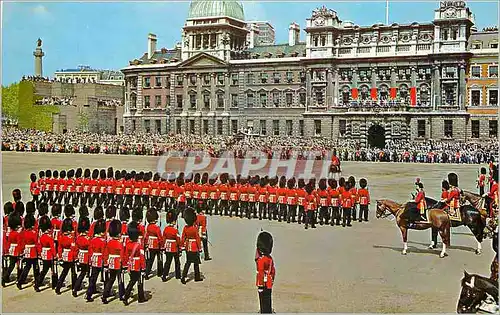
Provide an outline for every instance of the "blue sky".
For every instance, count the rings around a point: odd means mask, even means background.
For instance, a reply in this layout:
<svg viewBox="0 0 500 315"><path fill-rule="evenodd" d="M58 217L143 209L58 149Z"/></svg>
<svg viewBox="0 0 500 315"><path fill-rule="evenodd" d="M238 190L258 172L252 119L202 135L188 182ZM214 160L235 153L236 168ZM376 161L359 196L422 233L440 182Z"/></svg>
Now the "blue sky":
<svg viewBox="0 0 500 315"><path fill-rule="evenodd" d="M180 32L189 8L189 1L163 1L155 2L4 2L2 15L2 85L18 81L22 75L31 75L34 69L33 52L38 37L43 40L43 49L45 53L43 66L44 76L52 76L55 70L66 68L74 68L79 65L89 65L94 68L105 69L119 69L128 65L128 61L140 56L147 50L147 34L151 32L158 36L158 49L162 47L172 48L180 38ZM246 20L269 20L275 28L278 43L288 41L288 25L294 21L300 24L302 29L305 25L305 19L310 16L313 9L323 5L338 12L340 20L350 20L360 25L372 25L377 22L385 22L385 1L353 2L328 1L293 2L279 1L270 2L258 1L244 1L244 7ZM414 2L391 1L389 22L407 23L416 21L424 22L433 20L434 9L439 6L439 2ZM494 2L469 1L468 4L475 16L478 29L488 26L498 25L498 4ZM305 40L305 34L302 30L301 40Z"/></svg>

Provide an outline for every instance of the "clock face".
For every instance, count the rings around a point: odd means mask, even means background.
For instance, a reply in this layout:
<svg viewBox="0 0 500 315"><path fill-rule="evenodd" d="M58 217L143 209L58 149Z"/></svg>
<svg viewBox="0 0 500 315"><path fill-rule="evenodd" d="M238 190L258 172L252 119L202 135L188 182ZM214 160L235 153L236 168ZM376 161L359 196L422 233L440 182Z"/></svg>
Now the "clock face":
<svg viewBox="0 0 500 315"><path fill-rule="evenodd" d="M323 17L317 17L314 22L315 25L318 26L323 26L325 23L325 21Z"/></svg>
<svg viewBox="0 0 500 315"><path fill-rule="evenodd" d="M445 12L445 16L448 17L455 17L456 15L456 10L453 8L448 8Z"/></svg>

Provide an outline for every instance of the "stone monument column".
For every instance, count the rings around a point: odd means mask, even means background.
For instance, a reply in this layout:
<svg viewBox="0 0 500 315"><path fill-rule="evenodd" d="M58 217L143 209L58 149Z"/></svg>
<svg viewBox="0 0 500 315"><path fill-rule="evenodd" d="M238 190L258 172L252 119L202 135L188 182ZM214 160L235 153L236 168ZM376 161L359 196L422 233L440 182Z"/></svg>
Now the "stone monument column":
<svg viewBox="0 0 500 315"><path fill-rule="evenodd" d="M42 40L39 38L37 41L37 46L33 54L35 58L34 71L34 75L37 77L42 77L43 75L42 63L42 59L44 55L44 53L42 50Z"/></svg>

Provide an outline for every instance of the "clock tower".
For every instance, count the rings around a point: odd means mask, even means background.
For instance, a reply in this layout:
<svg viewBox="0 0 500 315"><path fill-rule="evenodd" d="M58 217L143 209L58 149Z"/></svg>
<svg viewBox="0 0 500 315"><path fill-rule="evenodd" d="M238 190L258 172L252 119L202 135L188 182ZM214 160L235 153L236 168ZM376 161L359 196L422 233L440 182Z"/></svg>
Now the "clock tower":
<svg viewBox="0 0 500 315"><path fill-rule="evenodd" d="M333 57L334 39L336 38L342 23L339 19L335 11L323 6L314 10L311 17L306 20L306 53L307 57L320 58Z"/></svg>
<svg viewBox="0 0 500 315"><path fill-rule="evenodd" d="M435 10L435 17L433 23L435 25L434 30L434 52L440 53L465 52L467 47L467 39L470 35L470 30L474 23L473 15L467 6L465 1L441 1L439 8Z"/></svg>

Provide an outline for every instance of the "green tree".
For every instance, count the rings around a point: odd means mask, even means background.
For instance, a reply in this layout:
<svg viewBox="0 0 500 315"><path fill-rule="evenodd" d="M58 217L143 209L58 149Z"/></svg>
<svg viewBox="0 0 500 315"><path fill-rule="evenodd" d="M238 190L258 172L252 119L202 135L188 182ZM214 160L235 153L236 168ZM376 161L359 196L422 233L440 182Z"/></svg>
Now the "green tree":
<svg viewBox="0 0 500 315"><path fill-rule="evenodd" d="M84 132L88 132L89 126L89 115L86 113L82 111L80 111L78 115L78 127L79 131Z"/></svg>
<svg viewBox="0 0 500 315"><path fill-rule="evenodd" d="M46 131L52 131L52 126L53 114L61 112L57 106L49 105L35 105L35 101L42 98L35 95L35 88L33 83L28 81L23 81L19 83L18 103L19 107L18 115L19 119L18 124L20 128L27 129L34 129Z"/></svg>
<svg viewBox="0 0 500 315"><path fill-rule="evenodd" d="M12 122L18 120L19 108L18 93L19 95L19 83L13 83L6 87L2 85L2 116L6 118Z"/></svg>

